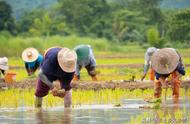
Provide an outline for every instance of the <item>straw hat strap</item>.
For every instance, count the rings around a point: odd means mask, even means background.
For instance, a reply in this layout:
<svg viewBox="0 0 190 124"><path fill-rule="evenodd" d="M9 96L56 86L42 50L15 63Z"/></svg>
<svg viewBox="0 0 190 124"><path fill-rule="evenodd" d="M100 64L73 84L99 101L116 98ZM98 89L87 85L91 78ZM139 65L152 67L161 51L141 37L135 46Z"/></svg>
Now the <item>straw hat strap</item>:
<svg viewBox="0 0 190 124"><path fill-rule="evenodd" d="M170 73L168 64L163 65L165 66L168 73Z"/></svg>

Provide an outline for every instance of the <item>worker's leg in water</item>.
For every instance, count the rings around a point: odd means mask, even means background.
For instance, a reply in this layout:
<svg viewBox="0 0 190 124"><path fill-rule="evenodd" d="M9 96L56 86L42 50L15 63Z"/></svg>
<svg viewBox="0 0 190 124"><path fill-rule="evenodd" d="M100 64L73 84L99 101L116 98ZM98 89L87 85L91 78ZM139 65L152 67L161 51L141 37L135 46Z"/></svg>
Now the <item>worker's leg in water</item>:
<svg viewBox="0 0 190 124"><path fill-rule="evenodd" d="M175 70L172 74L172 80L173 78L172 82L173 80L172 85L173 94L171 95L173 95L173 99L174 103L178 103L179 101L179 97L180 83L180 79L175 77L178 77L179 73L176 71Z"/></svg>
<svg viewBox="0 0 190 124"><path fill-rule="evenodd" d="M160 98L161 96L162 89L161 86L162 86L160 81L159 80L155 80L154 83L154 97L156 98Z"/></svg>
<svg viewBox="0 0 190 124"><path fill-rule="evenodd" d="M48 86L39 79L38 80L35 93L35 107L42 107L42 97L46 96L48 93L50 89L49 86Z"/></svg>
<svg viewBox="0 0 190 124"><path fill-rule="evenodd" d="M66 91L64 98L64 107L68 108L71 107L72 103L72 89L68 91Z"/></svg>

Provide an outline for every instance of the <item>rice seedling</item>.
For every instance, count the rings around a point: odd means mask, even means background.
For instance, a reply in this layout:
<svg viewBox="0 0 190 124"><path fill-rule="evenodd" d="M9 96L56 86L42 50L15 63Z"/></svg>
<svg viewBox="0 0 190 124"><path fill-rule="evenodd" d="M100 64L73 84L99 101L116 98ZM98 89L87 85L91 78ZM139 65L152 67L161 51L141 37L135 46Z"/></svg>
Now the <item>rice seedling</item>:
<svg viewBox="0 0 190 124"><path fill-rule="evenodd" d="M189 113L188 110L181 109L177 108L176 109L172 108L164 108L166 109L152 110L145 112L143 112L140 114L134 117L133 116L131 117L129 122L126 122L126 124L130 124L133 123L135 124L136 122L144 124L151 123L149 124L158 123L188 123L189 120L188 119L190 116L188 114L184 115L186 114L184 113Z"/></svg>
<svg viewBox="0 0 190 124"><path fill-rule="evenodd" d="M73 90L72 100L73 106L85 104L122 104L122 100L127 99L143 99L151 96L152 98L153 94L153 89L142 90L136 89L132 91L125 89L127 90L121 89L117 89L113 90L109 89L104 89L96 91L92 90ZM9 90L1 91L0 92L0 99L2 99L0 102L0 106L3 107L15 107L30 106L34 106L34 95L35 89L7 89ZM43 103L45 107L62 106L63 106L63 99L56 97L50 94L45 97L44 98L44 103ZM181 96L183 97L185 96L184 91L184 89L180 89L181 93ZM168 95L172 95L171 91L170 89ZM188 90L188 94L190 97L190 90Z"/></svg>

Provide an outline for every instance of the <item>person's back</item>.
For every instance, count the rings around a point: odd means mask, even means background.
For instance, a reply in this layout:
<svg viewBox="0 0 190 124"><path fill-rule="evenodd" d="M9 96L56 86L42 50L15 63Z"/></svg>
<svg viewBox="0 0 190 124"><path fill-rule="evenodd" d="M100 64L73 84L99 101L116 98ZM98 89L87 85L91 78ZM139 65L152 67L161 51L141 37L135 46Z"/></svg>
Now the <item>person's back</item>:
<svg viewBox="0 0 190 124"><path fill-rule="evenodd" d="M79 45L75 47L74 50L76 51L77 57L77 64L75 74L74 81L76 81L80 79L80 71L82 67L85 67L87 69L88 73L92 78L92 80L97 81L95 67L96 69L96 63L92 48L91 47L90 45Z"/></svg>
<svg viewBox="0 0 190 124"><path fill-rule="evenodd" d="M70 84L73 78L76 66L77 55L76 55L75 51L69 49L64 47L65 48L57 47L52 47L47 50L44 56L44 59L41 65L38 76L38 80L35 94L36 98L35 99L35 106L38 107L42 107L42 98L48 94L49 90L51 90L53 95L56 96L63 98L64 98L64 106L67 107L71 107L72 95L72 88ZM58 83L53 83L56 82ZM57 86L58 84L58 88Z"/></svg>
<svg viewBox="0 0 190 124"><path fill-rule="evenodd" d="M1 70L0 75L1 77L1 72L4 76L5 75L5 71L7 71L9 69L8 64L8 58L7 57L4 57L0 58L0 72ZM0 79L4 81L4 79L2 78Z"/></svg>
<svg viewBox="0 0 190 124"><path fill-rule="evenodd" d="M154 54L152 58L152 66L156 73L156 80L154 83L154 89L155 89L154 93L154 97L156 98L160 98L161 96L161 89L162 87L167 89L169 83L170 85L171 83L173 92L172 94L174 102L175 103L177 103L179 98L179 94L180 84L181 80L180 79L184 74L185 76L185 70L181 61L181 58L179 54L175 49L171 48L163 48ZM172 76L169 78L170 74Z"/></svg>
<svg viewBox="0 0 190 124"><path fill-rule="evenodd" d="M23 52L22 54L22 58L24 62L25 66L25 68L29 76L33 75L35 72L39 67L43 60L43 56L40 54L39 53L37 49L33 48L26 48Z"/></svg>

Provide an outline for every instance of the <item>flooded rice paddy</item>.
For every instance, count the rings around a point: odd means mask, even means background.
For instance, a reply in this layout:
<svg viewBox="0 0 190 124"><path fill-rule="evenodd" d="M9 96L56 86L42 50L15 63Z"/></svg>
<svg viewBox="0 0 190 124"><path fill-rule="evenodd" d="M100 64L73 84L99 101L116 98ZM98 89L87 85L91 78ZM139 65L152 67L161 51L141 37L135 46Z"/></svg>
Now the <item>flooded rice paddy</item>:
<svg viewBox="0 0 190 124"><path fill-rule="evenodd" d="M116 106L117 105L108 104L86 105L81 105L75 106L70 109L66 109L62 106L45 108L36 110L32 107L5 108L0 108L0 123L5 124L36 124L34 123L41 124L55 123L58 124L114 124L126 124L130 123L134 124L138 124L145 123L143 124L162 123L172 123L170 124L177 123L175 124L183 123L190 124L190 102L188 98L180 98L179 104L173 104L172 99L168 97L167 104L163 106L159 109L140 109L139 106L144 106L151 105L140 99L127 99L123 100L121 104Z"/></svg>

